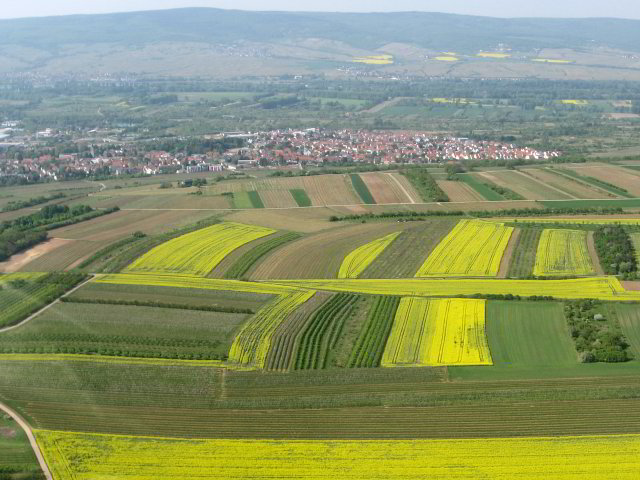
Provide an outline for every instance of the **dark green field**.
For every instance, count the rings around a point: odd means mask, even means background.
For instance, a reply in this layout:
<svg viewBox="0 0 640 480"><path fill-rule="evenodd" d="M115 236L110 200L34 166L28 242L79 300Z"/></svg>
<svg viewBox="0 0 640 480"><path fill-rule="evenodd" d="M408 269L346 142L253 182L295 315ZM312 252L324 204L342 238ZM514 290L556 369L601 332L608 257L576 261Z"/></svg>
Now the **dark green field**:
<svg viewBox="0 0 640 480"><path fill-rule="evenodd" d="M512 278L523 278L530 277L533 273L539 240L542 233L542 229L527 227L521 229L519 237L509 267L508 276Z"/></svg>

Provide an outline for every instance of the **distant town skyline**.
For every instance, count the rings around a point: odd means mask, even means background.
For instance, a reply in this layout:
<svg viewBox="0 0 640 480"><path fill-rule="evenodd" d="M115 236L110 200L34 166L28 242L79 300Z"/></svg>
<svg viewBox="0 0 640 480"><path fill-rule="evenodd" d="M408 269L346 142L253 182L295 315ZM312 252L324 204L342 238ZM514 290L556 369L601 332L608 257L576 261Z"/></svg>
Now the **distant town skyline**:
<svg viewBox="0 0 640 480"><path fill-rule="evenodd" d="M538 0L534 1L494 0L359 0L307 0L303 2L296 0L94 0L60 0L53 2L49 0L23 0L19 2L6 2L0 10L0 19L40 16L101 13L192 7L207 7L233 9L260 10L366 12L405 11L425 11L501 17L610 17L640 19L640 0L611 0L604 2L600 0Z"/></svg>

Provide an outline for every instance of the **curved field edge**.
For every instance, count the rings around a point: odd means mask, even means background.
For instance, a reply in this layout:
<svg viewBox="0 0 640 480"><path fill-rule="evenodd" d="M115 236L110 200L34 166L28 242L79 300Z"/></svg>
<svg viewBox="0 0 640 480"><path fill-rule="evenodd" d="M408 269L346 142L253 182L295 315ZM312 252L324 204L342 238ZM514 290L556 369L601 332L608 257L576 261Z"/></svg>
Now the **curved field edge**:
<svg viewBox="0 0 640 480"><path fill-rule="evenodd" d="M395 232L384 237L375 240L359 247L348 254L345 258L341 266L338 274L338 278L356 278L367 269L386 248L390 246L393 242L402 232Z"/></svg>
<svg viewBox="0 0 640 480"><path fill-rule="evenodd" d="M443 479L469 478L469 472L474 471L474 477L538 479L542 470L547 478L580 478L587 471L591 477L603 479L634 480L640 467L640 435L624 435L546 438L542 437L435 440L311 441L181 439L158 437L142 437L36 430L35 435L55 478L74 478L79 480L117 476L124 464L136 471L136 478L183 478L188 475L203 478L295 478L310 477L322 479L349 478L373 478L404 479L409 477Z"/></svg>

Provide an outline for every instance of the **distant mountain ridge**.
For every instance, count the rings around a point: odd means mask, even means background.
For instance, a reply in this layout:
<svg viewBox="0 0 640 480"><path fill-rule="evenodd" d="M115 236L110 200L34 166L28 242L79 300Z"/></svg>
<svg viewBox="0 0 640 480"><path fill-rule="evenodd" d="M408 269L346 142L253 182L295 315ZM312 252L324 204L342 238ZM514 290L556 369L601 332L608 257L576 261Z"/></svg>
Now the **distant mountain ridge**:
<svg viewBox="0 0 640 480"><path fill-rule="evenodd" d="M244 41L258 42L309 37L315 37L346 42L358 48L375 49L392 42L407 43L435 50L489 49L502 42L517 50L543 48L587 48L597 44L611 48L640 51L640 20L612 19L608 18L574 19L522 18L513 19L416 12L382 13L326 13L260 12L206 8L179 9L125 13L0 20L0 43L21 45L39 48L54 48L66 44L83 44L106 43L135 44L162 41L225 43Z"/></svg>
<svg viewBox="0 0 640 480"><path fill-rule="evenodd" d="M611 79L640 80L640 20L608 19L557 19L529 18L509 19L420 12L381 13L324 13L260 12L203 8L187 8L142 12L0 20L0 74L32 72L57 75L133 74L151 76L179 76L221 78L259 77L285 75L340 75L376 71L389 77L444 76L467 78L496 78ZM357 59L382 53L393 56L393 61L378 65L362 65ZM489 58L478 56L481 51L513 54ZM554 62L546 62L536 56L550 57ZM441 59L442 52L454 52Z"/></svg>

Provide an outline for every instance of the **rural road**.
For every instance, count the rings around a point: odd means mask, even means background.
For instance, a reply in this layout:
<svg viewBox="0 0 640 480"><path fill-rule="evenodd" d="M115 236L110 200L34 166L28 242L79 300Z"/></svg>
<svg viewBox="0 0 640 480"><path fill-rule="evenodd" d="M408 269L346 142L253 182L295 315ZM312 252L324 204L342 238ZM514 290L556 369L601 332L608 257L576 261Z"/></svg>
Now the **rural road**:
<svg viewBox="0 0 640 480"><path fill-rule="evenodd" d="M78 285L61 296L57 299L42 308L29 316L18 324L3 328L0 329L0 334L13 330L22 326L30 321L59 302L61 298L63 298L70 295L85 285L93 279L93 275L91 275L90 278Z"/></svg>
<svg viewBox="0 0 640 480"><path fill-rule="evenodd" d="M53 477L49 468L45 461L34 436L30 426L28 424L18 413L6 405L0 402L0 410L3 411L15 420L20 427L24 430L29 440L31 446L34 452L42 470L47 480L53 480Z"/></svg>

